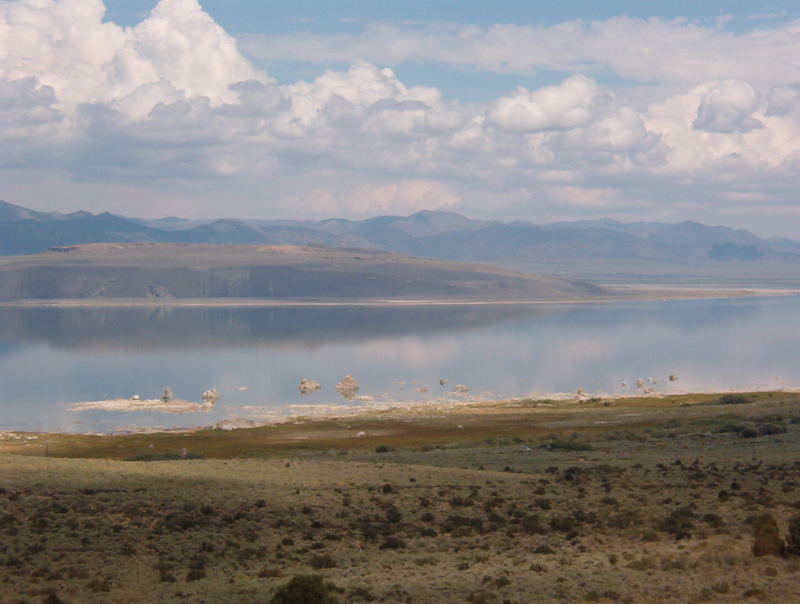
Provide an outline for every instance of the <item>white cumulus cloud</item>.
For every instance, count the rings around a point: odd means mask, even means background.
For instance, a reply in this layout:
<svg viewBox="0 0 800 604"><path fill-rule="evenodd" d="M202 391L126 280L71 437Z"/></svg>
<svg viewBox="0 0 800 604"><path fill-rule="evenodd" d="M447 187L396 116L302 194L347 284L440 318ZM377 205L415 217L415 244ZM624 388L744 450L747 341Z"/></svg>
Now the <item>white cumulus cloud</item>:
<svg viewBox="0 0 800 604"><path fill-rule="evenodd" d="M508 131L527 132L547 130L562 130L587 125L596 114L602 94L595 81L583 75L575 75L557 86L549 86L533 91L522 88L517 89L513 96L498 98L488 116L490 123Z"/></svg>
<svg viewBox="0 0 800 604"><path fill-rule="evenodd" d="M693 126L697 129L712 132L746 132L763 127L762 123L752 115L759 105L759 97L756 91L749 83L739 80L725 80L712 87L702 98Z"/></svg>
<svg viewBox="0 0 800 604"><path fill-rule="evenodd" d="M17 0L0 3L0 171L0 194L73 189L69 199L80 198L79 190L102 191L104 208L138 214L162 214L158 207L130 209L140 190L146 199L179 198L183 209L194 199L199 215L365 215L442 208L526 218L568 216L571 211L654 213L665 219L671 212L738 211L758 202L778 216L792 205L800 151L800 77L792 62L777 64L799 49L791 25L737 34L685 22L620 18L594 23L572 22L552 27L432 25L415 29L386 25L368 27L363 36L250 39L246 45L251 53L348 64L342 69L321 69L316 77L281 85L251 64L231 37L193 0L161 0L137 26L126 28L105 21L102 0ZM568 71L553 85L520 88L485 103L464 103L447 97L437 88L408 83L387 65L410 60L447 63L508 72L547 68ZM611 85L604 77L604 68L646 84ZM36 182L56 173L58 186L36 188Z"/></svg>

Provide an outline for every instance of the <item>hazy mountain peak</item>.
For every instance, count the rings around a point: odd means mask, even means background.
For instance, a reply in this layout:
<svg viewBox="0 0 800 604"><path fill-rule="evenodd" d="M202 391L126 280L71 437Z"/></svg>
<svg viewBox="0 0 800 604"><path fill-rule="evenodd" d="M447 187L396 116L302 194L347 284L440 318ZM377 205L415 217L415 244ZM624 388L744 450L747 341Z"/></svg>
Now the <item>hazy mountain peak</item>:
<svg viewBox="0 0 800 604"><path fill-rule="evenodd" d="M488 224L484 221L471 219L455 212L443 211L421 210L406 217L399 217L391 223L393 227L409 235L416 237L427 237L455 231L474 231Z"/></svg>
<svg viewBox="0 0 800 604"><path fill-rule="evenodd" d="M592 279L601 274L613 279L641 279L651 275L687 274L688 269L704 275L726 273L741 278L741 262L748 262L747 275L752 277L757 272L794 280L800 269L800 242L788 240L764 240L745 230L705 225L690 219L674 224L654 222L621 222L610 218L539 225L523 221L506 222L476 220L451 211L422 210L407 216L379 216L364 220L332 218L320 221L276 220L136 220L108 213L95 215L88 212L62 214L38 212L0 201L0 254L31 254L53 247L100 242L148 242L208 243L232 245L265 245L320 244L333 247L383 250L447 260L469 260Z"/></svg>
<svg viewBox="0 0 800 604"><path fill-rule="evenodd" d="M0 200L0 220L25 220L30 219L37 220L52 219L51 215L47 213L31 210L24 207Z"/></svg>

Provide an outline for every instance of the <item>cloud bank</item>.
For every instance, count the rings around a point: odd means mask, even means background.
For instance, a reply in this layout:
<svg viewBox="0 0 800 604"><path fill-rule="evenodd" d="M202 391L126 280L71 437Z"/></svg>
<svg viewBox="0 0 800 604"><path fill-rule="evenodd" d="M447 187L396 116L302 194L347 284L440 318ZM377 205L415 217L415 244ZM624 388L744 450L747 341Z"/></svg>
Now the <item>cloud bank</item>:
<svg viewBox="0 0 800 604"><path fill-rule="evenodd" d="M693 218L740 224L760 215L785 226L800 221L794 196L800 153L800 77L795 58L800 50L800 23L785 23L773 29L737 34L688 22L620 18L594 23L571 22L549 28L436 25L406 29L386 24L369 26L361 36L250 37L242 44L251 57L347 63L343 69L322 71L316 78L280 86L242 54L238 44L193 0L161 0L144 20L130 29L105 21L102 0L17 0L0 3L0 166L7 188L0 195L18 203L47 191L61 191L64 207L82 198L85 206L148 215L308 216L407 213L423 208L453 209L480 216L546 219L607 215L623 218ZM389 67L410 61L456 65L472 69L522 73L543 69L565 71L559 82L535 89L520 87L486 103L476 104L445 98L437 88L405 84ZM635 81L614 85L605 82L608 71Z"/></svg>

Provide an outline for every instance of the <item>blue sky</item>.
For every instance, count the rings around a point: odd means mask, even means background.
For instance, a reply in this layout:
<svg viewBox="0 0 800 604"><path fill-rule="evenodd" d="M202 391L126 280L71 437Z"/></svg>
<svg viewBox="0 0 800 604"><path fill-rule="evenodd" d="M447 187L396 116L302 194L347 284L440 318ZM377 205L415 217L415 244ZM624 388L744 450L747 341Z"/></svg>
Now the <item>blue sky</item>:
<svg viewBox="0 0 800 604"><path fill-rule="evenodd" d="M575 19L605 19L616 16L704 19L731 16L740 21L739 26L746 27L758 16L757 22L797 17L800 11L796 1L772 0L755 3L750 0L673 0L669 2L649 0L613 0L588 2L584 0L522 0L497 2L453 0L400 1L394 0L338 0L334 3L315 0L278 1L248 0L205 0L201 5L221 26L234 35L253 33L285 33L301 29L323 33L357 30L364 22L381 20L426 22L441 21L488 25L495 23L535 24L550 25ZM153 0L106 0L108 19L123 25L135 25L154 5Z"/></svg>
<svg viewBox="0 0 800 604"><path fill-rule="evenodd" d="M545 221L608 217L624 220L694 220L750 228L762 234L792 236L800 227L800 211L795 195L800 159L800 14L796 2L690 1L531 2L395 1L273 2L242 0L8 0L0 5L0 109L0 198L39 209L107 211L143 216L316 218L410 213L422 208L458 211L475 217Z"/></svg>
<svg viewBox="0 0 800 604"><path fill-rule="evenodd" d="M800 17L800 8L796 2L783 0L763 2L756 7L751 0L678 0L667 2L648 0L616 0L588 2L584 0L505 1L499 2L452 0L447 1L347 0L324 2L317 0L282 1L236 0L203 0L202 6L226 31L237 36L312 32L320 34L358 33L373 22L412 23L449 22L487 26L498 23L547 26L574 20L601 20L622 15L644 18L685 19L711 23L724 18L726 28L735 31L749 30L757 26ZM549 84L564 76L563 72L540 71L534 74L500 74L474 69L455 69L439 64L427 64L416 61L398 64L394 68L403 81L438 87L452 97L469 101L485 101L517 86L539 86ZM323 68L343 68L341 63L312 63L282 60L253 61L282 83L315 76ZM106 0L107 19L128 26L135 26L153 6L153 0ZM614 74L602 74L601 78L610 82Z"/></svg>

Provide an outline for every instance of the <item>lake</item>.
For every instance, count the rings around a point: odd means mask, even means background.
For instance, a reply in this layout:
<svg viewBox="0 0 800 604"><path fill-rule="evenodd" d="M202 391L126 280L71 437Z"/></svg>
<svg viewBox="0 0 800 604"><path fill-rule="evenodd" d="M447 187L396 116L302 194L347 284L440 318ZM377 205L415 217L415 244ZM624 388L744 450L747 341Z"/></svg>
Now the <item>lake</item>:
<svg viewBox="0 0 800 604"><path fill-rule="evenodd" d="M303 414L328 405L349 407L571 393L582 387L588 393L635 393L635 379L653 377L655 390L673 392L719 389L770 389L800 385L800 296L617 303L609 304L364 307L174 308L0 308L0 430L93 432L143 428L207 426L223 418L263 419L278 414ZM71 404L128 397L158 398L168 385L178 398L198 402L204 390L216 387L221 398L211 411L179 414L98 410L70 411ZM334 387L348 373L360 383L359 398L345 400ZM303 376L320 382L320 391L303 396L296 386ZM469 393L453 393L455 385L468 386Z"/></svg>

